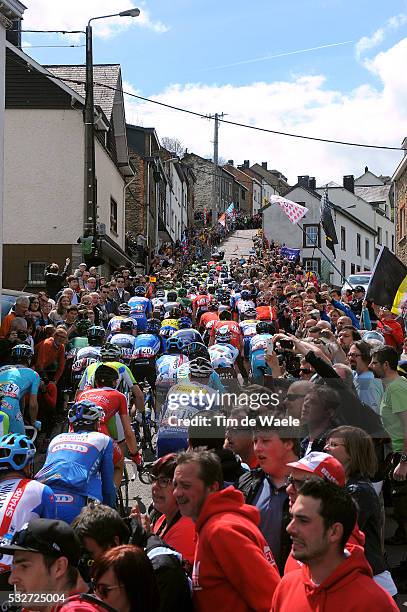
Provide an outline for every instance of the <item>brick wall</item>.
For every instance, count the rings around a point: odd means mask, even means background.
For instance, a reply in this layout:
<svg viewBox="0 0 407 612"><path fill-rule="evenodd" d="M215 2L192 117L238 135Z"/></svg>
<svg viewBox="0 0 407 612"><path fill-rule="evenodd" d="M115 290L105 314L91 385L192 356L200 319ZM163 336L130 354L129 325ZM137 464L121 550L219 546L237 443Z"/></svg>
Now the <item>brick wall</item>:
<svg viewBox="0 0 407 612"><path fill-rule="evenodd" d="M126 232L130 232L135 239L139 233L144 235L146 226L145 187L145 163L142 157L129 147L129 153L130 159L135 168L135 179L126 190L125 206L126 216ZM129 181L133 179L131 177Z"/></svg>
<svg viewBox="0 0 407 612"><path fill-rule="evenodd" d="M212 209L213 195L213 185L215 170L214 164L210 160L206 160L194 154L186 154L182 161L192 168L196 177L196 182L194 188L194 204L195 211L202 211L205 207L208 211Z"/></svg>
<svg viewBox="0 0 407 612"><path fill-rule="evenodd" d="M407 166L403 173L396 182L396 194L397 200L396 204L397 210L397 226L396 249L396 255L402 260L405 265L407 265ZM404 211L404 227L402 230L401 225L402 211Z"/></svg>

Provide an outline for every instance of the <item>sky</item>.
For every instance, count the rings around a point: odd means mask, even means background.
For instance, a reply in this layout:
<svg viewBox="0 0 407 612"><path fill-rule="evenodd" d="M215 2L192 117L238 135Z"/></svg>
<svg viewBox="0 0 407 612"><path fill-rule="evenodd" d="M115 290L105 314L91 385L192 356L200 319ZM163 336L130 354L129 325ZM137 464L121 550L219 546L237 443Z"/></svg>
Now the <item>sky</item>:
<svg viewBox="0 0 407 612"><path fill-rule="evenodd" d="M134 5L128 0L70 0L69 4L60 0L25 0L24 30L84 29L90 17L109 14L137 6L141 12L138 18L114 18L93 22L94 63L120 63L126 92L208 115L224 113L225 119L268 129L343 141L398 147L407 133L407 0L250 0L146 0ZM219 131L219 156L238 164L247 159L252 163L267 161L269 167L279 169L293 185L298 175L316 176L318 186L333 180L340 182L343 175L361 175L366 165L376 174L392 175L402 157L402 151L374 150L308 141L222 124ZM213 121L165 108L125 95L126 118L129 123L155 128L160 139L165 136L178 138L189 151L211 158L213 149ZM23 50L42 64L83 64L85 60L84 35L24 33Z"/></svg>

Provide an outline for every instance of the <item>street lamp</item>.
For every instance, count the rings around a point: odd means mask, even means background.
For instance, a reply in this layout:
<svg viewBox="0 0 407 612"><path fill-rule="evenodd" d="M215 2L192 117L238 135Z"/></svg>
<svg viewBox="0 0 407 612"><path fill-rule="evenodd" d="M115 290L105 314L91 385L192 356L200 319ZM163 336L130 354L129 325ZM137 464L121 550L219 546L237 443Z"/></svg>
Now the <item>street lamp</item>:
<svg viewBox="0 0 407 612"><path fill-rule="evenodd" d="M91 22L97 20L115 17L136 17L140 15L140 10L137 8L133 8L118 13L94 17L89 19L86 29L86 69L85 102L84 118L85 126L85 169L84 178L85 182L84 209L84 225L83 223L84 236L93 235L93 254L97 256L97 227L96 223L97 215L97 199L95 157L94 126L94 97L93 64L92 29Z"/></svg>

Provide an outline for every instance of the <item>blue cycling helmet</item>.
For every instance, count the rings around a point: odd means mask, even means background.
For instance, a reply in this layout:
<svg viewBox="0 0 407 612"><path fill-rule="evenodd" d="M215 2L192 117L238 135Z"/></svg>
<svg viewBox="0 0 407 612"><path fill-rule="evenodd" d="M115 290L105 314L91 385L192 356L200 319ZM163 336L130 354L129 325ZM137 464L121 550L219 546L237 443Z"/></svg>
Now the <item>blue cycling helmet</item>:
<svg viewBox="0 0 407 612"><path fill-rule="evenodd" d="M251 295L250 291L246 290L242 290L241 295L241 299L244 301L246 301L250 299Z"/></svg>
<svg viewBox="0 0 407 612"><path fill-rule="evenodd" d="M106 330L101 326L92 325L87 331L87 335L88 339L104 339L104 338L106 334Z"/></svg>
<svg viewBox="0 0 407 612"><path fill-rule="evenodd" d="M13 470L20 471L25 468L26 465L33 461L36 451L34 444L26 435L11 433L1 437L0 440L0 470Z"/></svg>
<svg viewBox="0 0 407 612"><path fill-rule="evenodd" d="M104 412L102 408L93 402L89 400L83 400L75 403L70 409L68 413L68 419L71 424L79 425L82 424L90 424L94 423L104 417Z"/></svg>
<svg viewBox="0 0 407 612"><path fill-rule="evenodd" d="M169 354L184 354L184 351L186 347L186 345L183 339L181 338L171 337L167 339L166 348L166 352Z"/></svg>
<svg viewBox="0 0 407 612"><path fill-rule="evenodd" d="M192 322L191 318L186 316L182 316L179 320L179 329L184 329L191 328L192 326Z"/></svg>
<svg viewBox="0 0 407 612"><path fill-rule="evenodd" d="M141 286L137 286L134 290L134 295L140 297L145 297L146 293L146 287L139 285Z"/></svg>
<svg viewBox="0 0 407 612"><path fill-rule="evenodd" d="M12 358L16 361L21 360L30 360L34 356L34 352L31 346L26 344L18 344L12 348L11 353Z"/></svg>
<svg viewBox="0 0 407 612"><path fill-rule="evenodd" d="M175 332L177 330L170 326L163 326L160 328L159 335L162 336L162 337L167 339L170 338Z"/></svg>
<svg viewBox="0 0 407 612"><path fill-rule="evenodd" d="M149 333L157 335L159 334L161 327L161 322L157 319L149 319L147 322L146 328L146 332Z"/></svg>

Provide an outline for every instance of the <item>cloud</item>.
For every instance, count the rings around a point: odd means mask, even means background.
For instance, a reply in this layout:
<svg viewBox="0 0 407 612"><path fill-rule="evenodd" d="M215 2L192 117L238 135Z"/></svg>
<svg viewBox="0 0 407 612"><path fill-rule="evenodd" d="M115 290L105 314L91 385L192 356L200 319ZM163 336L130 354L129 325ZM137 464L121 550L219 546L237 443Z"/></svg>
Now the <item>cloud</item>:
<svg viewBox="0 0 407 612"><path fill-rule="evenodd" d="M378 29L370 36L363 36L356 44L355 50L357 58L360 59L363 53L380 45L384 40L386 35L389 31L397 29L407 23L407 15L403 14L399 14L388 19L384 25L384 26Z"/></svg>
<svg viewBox="0 0 407 612"><path fill-rule="evenodd" d="M89 18L95 16L112 14L123 10L123 0L70 0L69 7L60 0L32 0L24 16L24 29L59 30L84 30ZM168 31L169 27L159 21L154 20L143 3L140 16L135 18L112 18L93 22L94 35L105 38L111 37L130 27L143 27L160 34Z"/></svg>
<svg viewBox="0 0 407 612"><path fill-rule="evenodd" d="M226 112L225 119L277 130L333 139L381 145L397 146L407 134L407 82L399 76L404 73L407 56L407 37L372 60L368 70L374 71L380 82L378 87L362 82L353 91L345 93L328 87L324 75L298 75L279 82L255 82L240 86L193 83L184 85L172 84L163 91L149 97L162 102L207 114ZM297 175L308 174L317 177L317 184L324 184L332 180L341 181L343 174L362 174L367 164L375 174L392 174L402 154L397 152L364 149L295 139L221 124L219 136L219 155L241 164L245 158L252 162L268 161L268 168L278 168L294 184ZM213 121L194 117L149 103L141 102L126 96L126 115L129 122L155 128L159 136L173 136L179 138L189 150L203 156L211 151L213 139Z"/></svg>

